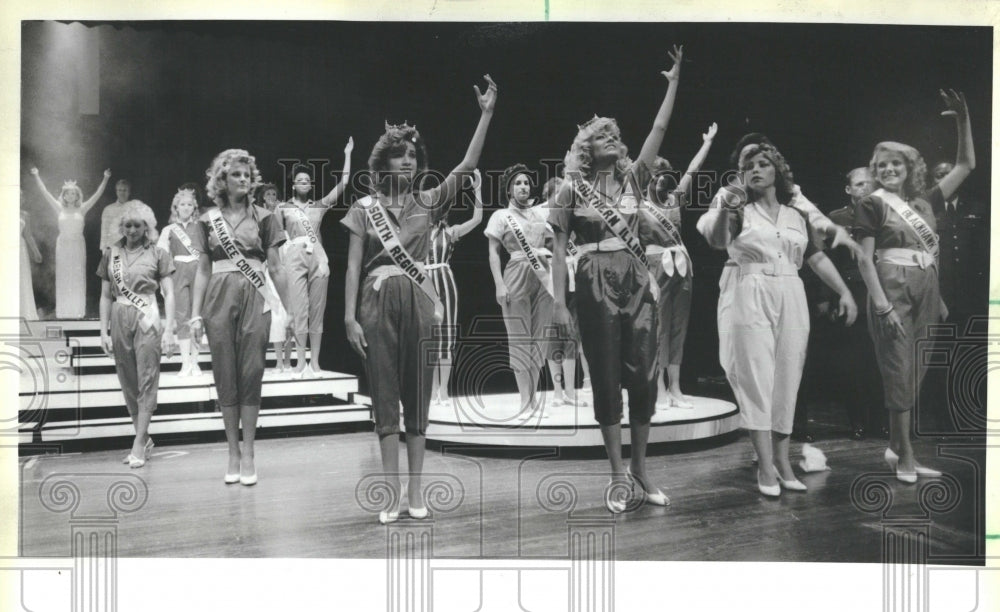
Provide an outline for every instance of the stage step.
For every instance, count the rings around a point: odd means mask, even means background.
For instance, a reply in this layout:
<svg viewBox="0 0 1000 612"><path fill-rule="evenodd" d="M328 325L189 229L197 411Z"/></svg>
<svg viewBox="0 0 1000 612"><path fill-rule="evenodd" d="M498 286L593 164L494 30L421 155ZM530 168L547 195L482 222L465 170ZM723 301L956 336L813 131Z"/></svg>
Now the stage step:
<svg viewBox="0 0 1000 612"><path fill-rule="evenodd" d="M78 374L85 374L114 373L115 360L101 352L89 353L73 352L70 358L70 367ZM180 355L176 353L171 357L161 356L161 368L165 371L172 371L180 369L182 362ZM211 355L207 347L197 354L200 369L211 369ZM268 348L265 355L266 365L269 369L275 367L277 362L276 352L272 348ZM293 349L291 363L295 363L297 359L297 354ZM306 359L311 361L311 351L306 349Z"/></svg>

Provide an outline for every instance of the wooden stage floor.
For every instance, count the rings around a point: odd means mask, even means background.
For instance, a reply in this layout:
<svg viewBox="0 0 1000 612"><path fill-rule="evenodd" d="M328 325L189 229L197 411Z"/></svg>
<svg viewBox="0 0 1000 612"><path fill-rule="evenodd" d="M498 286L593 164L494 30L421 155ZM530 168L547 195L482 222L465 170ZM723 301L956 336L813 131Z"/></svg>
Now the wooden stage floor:
<svg viewBox="0 0 1000 612"><path fill-rule="evenodd" d="M615 560L881 562L884 531L903 520L927 528L930 564L982 564L983 554L983 487L984 444L967 438L916 441L918 457L945 472L945 478L906 485L893 479L880 459L886 442L879 440L854 441L833 435L815 443L827 456L831 471L800 475L809 493L783 493L779 500L766 499L757 492L749 442L737 432L711 440L653 447L647 469L673 501L669 508L646 506L612 519L601 503L609 465L601 452L534 449L478 450L437 445L428 451L425 465L426 483L435 492L431 518L418 523L431 525L435 558L566 558L569 524L587 522L613 525ZM224 443L157 447L148 466L135 471L120 463L123 450L21 457L20 555L25 557L70 556L71 532L80 519L107 508L108 492L115 482L132 482L146 499L115 519L118 555L126 557L378 558L385 556L388 527L380 526L365 496L378 497L377 488L367 488L381 468L375 435L369 432L258 440L257 465L260 481L255 487L222 484L227 459ZM72 512L57 503L51 485L57 480L69 481L80 503ZM395 527L417 524L405 515ZM801 445L793 443L793 462Z"/></svg>

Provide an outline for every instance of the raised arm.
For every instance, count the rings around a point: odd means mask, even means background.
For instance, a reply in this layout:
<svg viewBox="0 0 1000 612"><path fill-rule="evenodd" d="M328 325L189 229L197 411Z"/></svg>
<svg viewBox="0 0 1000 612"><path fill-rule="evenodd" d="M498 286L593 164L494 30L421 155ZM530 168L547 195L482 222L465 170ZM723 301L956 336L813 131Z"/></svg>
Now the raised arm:
<svg viewBox="0 0 1000 612"><path fill-rule="evenodd" d="M975 158L970 121L966 101L963 93L951 90L947 93L942 89L941 94L946 106L946 110L942 112L942 116L951 115L956 117L958 136L957 158L953 168L938 184L944 199L948 200L955 192L975 167Z"/></svg>
<svg viewBox="0 0 1000 612"><path fill-rule="evenodd" d="M713 122L706 133L703 136L703 144L691 161L684 175L679 181L677 191L686 193L690 185L693 175L699 171L712 145L715 136L717 132L717 124Z"/></svg>
<svg viewBox="0 0 1000 612"><path fill-rule="evenodd" d="M104 172L103 179L95 193L89 199L82 203L81 208L81 214L85 214L99 199L103 194L106 188L111 175L110 169L106 169Z"/></svg>
<svg viewBox="0 0 1000 612"><path fill-rule="evenodd" d="M467 234L481 223L483 218L483 204L481 190L481 175L478 169L473 171L474 177L473 187L475 196L473 214L470 220L458 225L452 227L453 237L456 240Z"/></svg>
<svg viewBox="0 0 1000 612"><path fill-rule="evenodd" d="M346 188L350 178L351 166L351 156L354 146L353 137L349 137L348 142L344 150L345 160L341 179L327 195L322 198L321 203L323 206L330 207L340 198Z"/></svg>
<svg viewBox="0 0 1000 612"><path fill-rule="evenodd" d="M668 89L654 120L652 128L644 143L637 160L642 162L647 170L652 168L661 145L671 116L679 81L680 70L683 53L683 47L675 46L669 54L674 63L670 70L661 72L668 80Z"/></svg>
<svg viewBox="0 0 1000 612"><path fill-rule="evenodd" d="M458 189L458 182L462 175L473 171L478 165L485 139L493 113L497 96L497 86L488 73L484 78L489 83L485 94L480 91L478 85L474 85L478 103L481 109L480 119L463 159L446 178L441 185L429 191L432 195L429 203L429 207L436 207L452 201Z"/></svg>
<svg viewBox="0 0 1000 612"><path fill-rule="evenodd" d="M58 215L62 210L62 203L48 191L41 177L37 168L32 167L30 172L35 178L36 182L42 193L45 199L55 211Z"/></svg>
<svg viewBox="0 0 1000 612"><path fill-rule="evenodd" d="M746 204L742 182L737 178L735 183L731 186L724 186L717 193L713 199L709 210L697 220L696 227L712 248L721 249L726 249L732 239L730 228L737 211Z"/></svg>

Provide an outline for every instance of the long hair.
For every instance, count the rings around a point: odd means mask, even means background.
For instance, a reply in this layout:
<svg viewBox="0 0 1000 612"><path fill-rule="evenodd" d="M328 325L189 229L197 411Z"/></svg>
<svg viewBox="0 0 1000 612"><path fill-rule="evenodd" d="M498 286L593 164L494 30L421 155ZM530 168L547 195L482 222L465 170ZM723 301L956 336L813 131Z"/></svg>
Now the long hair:
<svg viewBox="0 0 1000 612"><path fill-rule="evenodd" d="M908 145L892 141L884 141L877 144L874 149L869 168L875 181L879 184L876 163L878 155L883 152L892 152L902 156L907 169L907 176L902 186L902 195L906 198L914 197L924 192L926 187L926 179L927 169L926 164L919 151Z"/></svg>
<svg viewBox="0 0 1000 612"><path fill-rule="evenodd" d="M176 223L180 221L177 210L179 204L186 201L190 201L193 205L193 210L190 219L197 219L201 212L196 192L193 188L182 186L177 192L173 198L171 205L171 213L168 223Z"/></svg>
<svg viewBox="0 0 1000 612"><path fill-rule="evenodd" d="M577 172L584 178L589 180L594 178L592 166L593 160L591 140L594 135L605 132L619 140L619 157L614 166L614 177L620 182L624 181L627 172L633 163L627 155L628 149L620 140L620 130L614 118L596 117L579 127L578 131L564 160L565 164L563 176L568 177Z"/></svg>
<svg viewBox="0 0 1000 612"><path fill-rule="evenodd" d="M424 142L415 126L411 126L405 123L401 125L391 125L386 123L385 132L375 144L368 160L368 167L373 177L373 187L384 192L388 187L389 176L385 175L389 167L389 159L395 155L403 154L406 150L406 143L412 143L415 148L417 163L416 174L420 175L428 169L428 155Z"/></svg>
<svg viewBox="0 0 1000 612"><path fill-rule="evenodd" d="M253 203L252 195L256 187L261 184L262 180L254 158L248 151L241 149L227 149L216 156L207 170L206 196L218 206L223 206L228 203L226 192L226 181L230 168L236 164L245 164L249 167L251 175L251 184L248 191L248 202Z"/></svg>
<svg viewBox="0 0 1000 612"><path fill-rule="evenodd" d="M118 230L120 238L124 237L123 226L126 220L133 219L138 219L144 221L146 225L145 239L149 242L154 242L158 239L157 221L153 212L149 206L138 200L130 200L125 206L120 217Z"/></svg>
<svg viewBox="0 0 1000 612"><path fill-rule="evenodd" d="M758 154L763 154L773 165L775 169L775 180L774 184L776 198L782 204L788 204L794 196L793 190L794 180L792 172L788 164L776 147L768 143L761 143L748 146L740 153L739 162L739 168L742 172L746 163ZM753 191L747 187L748 202L755 200Z"/></svg>

